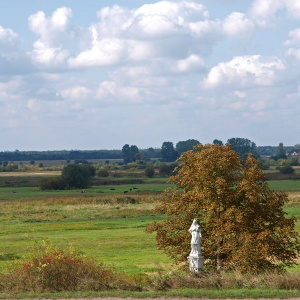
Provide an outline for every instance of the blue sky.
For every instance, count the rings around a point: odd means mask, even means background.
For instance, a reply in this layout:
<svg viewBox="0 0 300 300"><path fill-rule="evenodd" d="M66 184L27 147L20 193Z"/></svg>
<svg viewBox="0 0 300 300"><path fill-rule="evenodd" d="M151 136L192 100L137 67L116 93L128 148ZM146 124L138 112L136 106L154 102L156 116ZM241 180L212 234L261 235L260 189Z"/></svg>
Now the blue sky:
<svg viewBox="0 0 300 300"><path fill-rule="evenodd" d="M0 1L0 151L10 150L119 149L126 143L136 145L140 148L160 147L164 141L176 142L193 138L203 143L210 143L216 138L224 142L233 137L247 138L259 145L294 145L300 142L297 134L300 129L299 117L300 75L300 2L293 0L242 0L128 1L18 0Z"/></svg>

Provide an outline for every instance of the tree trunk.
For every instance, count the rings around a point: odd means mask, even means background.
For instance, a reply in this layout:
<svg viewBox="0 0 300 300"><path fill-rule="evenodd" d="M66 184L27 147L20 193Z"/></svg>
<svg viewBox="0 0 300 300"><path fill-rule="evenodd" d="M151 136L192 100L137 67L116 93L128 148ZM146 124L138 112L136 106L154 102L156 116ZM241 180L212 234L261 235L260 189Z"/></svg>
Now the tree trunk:
<svg viewBox="0 0 300 300"><path fill-rule="evenodd" d="M221 242L219 239L217 247L217 272L221 272L222 267L221 264L221 260L220 255L221 257L221 252L220 248L221 246Z"/></svg>

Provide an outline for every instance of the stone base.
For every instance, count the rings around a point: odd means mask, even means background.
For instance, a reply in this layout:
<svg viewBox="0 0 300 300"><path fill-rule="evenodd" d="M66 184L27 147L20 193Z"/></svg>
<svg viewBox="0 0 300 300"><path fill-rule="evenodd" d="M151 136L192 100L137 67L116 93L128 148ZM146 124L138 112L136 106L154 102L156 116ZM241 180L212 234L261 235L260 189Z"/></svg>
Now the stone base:
<svg viewBox="0 0 300 300"><path fill-rule="evenodd" d="M203 266L203 256L188 256L188 258L187 258L189 262L190 270L190 271L194 273L198 273L201 268L202 270Z"/></svg>

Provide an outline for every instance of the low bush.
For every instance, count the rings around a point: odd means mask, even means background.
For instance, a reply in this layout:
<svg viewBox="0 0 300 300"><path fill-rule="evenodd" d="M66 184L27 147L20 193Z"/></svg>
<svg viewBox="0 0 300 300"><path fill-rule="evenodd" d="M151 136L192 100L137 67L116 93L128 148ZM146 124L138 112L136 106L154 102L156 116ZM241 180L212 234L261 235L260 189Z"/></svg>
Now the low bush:
<svg viewBox="0 0 300 300"><path fill-rule="evenodd" d="M114 269L105 267L103 264L96 263L90 258L84 256L71 248L63 249L57 247L50 244L45 243L42 245L33 249L32 254L28 259L21 263L11 265L8 272L4 274L0 274L0 292L41 292L48 291L52 292L67 291L83 291L92 290L96 291L110 289L115 283L115 274Z"/></svg>
<svg viewBox="0 0 300 300"><path fill-rule="evenodd" d="M155 175L155 171L153 167L147 167L145 170L145 175L150 178L151 178Z"/></svg>
<svg viewBox="0 0 300 300"><path fill-rule="evenodd" d="M67 185L64 179L60 177L51 177L49 178L43 178L41 181L40 186L42 190L62 190L66 188L67 186Z"/></svg>
<svg viewBox="0 0 300 300"><path fill-rule="evenodd" d="M100 169L99 171L98 169L97 176L100 177L108 177L109 175L109 173L107 169Z"/></svg>
<svg viewBox="0 0 300 300"><path fill-rule="evenodd" d="M286 166L279 167L279 172L283 174L293 174L295 171L292 166L288 165L284 165Z"/></svg>

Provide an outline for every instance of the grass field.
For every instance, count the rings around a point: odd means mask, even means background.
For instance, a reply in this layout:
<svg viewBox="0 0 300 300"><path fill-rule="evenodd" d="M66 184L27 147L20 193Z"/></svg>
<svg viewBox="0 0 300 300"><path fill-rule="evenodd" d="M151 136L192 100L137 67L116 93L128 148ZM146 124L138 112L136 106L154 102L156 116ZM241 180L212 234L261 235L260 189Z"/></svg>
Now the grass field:
<svg viewBox="0 0 300 300"><path fill-rule="evenodd" d="M155 215L154 208L160 200L160 194L141 195L137 192L133 194L116 194L117 190L107 191L107 193L93 194L94 187L85 194L46 197L14 199L0 201L0 222L1 226L0 237L0 266L4 267L6 262L25 255L28 247L43 240L49 240L55 244L62 245L72 244L77 248L101 261L105 261L114 264L118 267L129 272L147 272L157 269L158 265L169 266L170 262L164 254L156 249L154 236L145 233L144 229L150 222L161 220L162 216ZM300 193L294 192L289 194L291 201L286 208L287 213L298 218L297 229L300 233ZM40 191L35 192L40 195Z"/></svg>
<svg viewBox="0 0 300 300"><path fill-rule="evenodd" d="M270 189L274 190L291 191L300 191L300 180L270 180L268 182Z"/></svg>
<svg viewBox="0 0 300 300"><path fill-rule="evenodd" d="M38 187L6 187L0 188L0 200L14 200L18 199L41 198L54 197L75 196L73 197L80 196L84 197L99 196L102 194L108 195L113 194L123 194L130 195L151 194L160 193L170 186L170 185L162 183L158 183L156 184L122 185L106 186L102 186L92 187L88 189L55 190L43 191Z"/></svg>
<svg viewBox="0 0 300 300"><path fill-rule="evenodd" d="M137 185L118 185L94 186L84 191L80 189L59 191L42 191L37 187L0 187L0 272L6 269L8 263L16 260L22 259L33 245L41 243L45 240L61 246L71 245L100 262L114 265L119 270L134 274L144 273L155 274L161 270L167 272L173 268L171 262L165 254L156 248L154 235L145 233L145 227L153 221L162 220L163 216L155 215L154 208L160 201L161 192L171 185L163 178L155 178L151 179L145 179L145 183ZM300 232L300 181L294 180L284 180L280 181L269 181L269 188L288 192L290 202L286 205L285 209L289 216L294 215L297 219L297 231ZM199 292L190 289L185 292L181 290L182 295L203 295ZM292 270L300 272L300 264ZM256 294L264 297L262 290ZM231 291L230 298L236 292ZM240 289L237 294L241 295ZM33 173L28 176L35 176ZM48 173L41 176L48 176Z"/></svg>
<svg viewBox="0 0 300 300"><path fill-rule="evenodd" d="M159 199L159 195L136 195L132 196L122 195L107 195L93 196L72 196L29 199L2 201L0 205L0 221L1 225L0 240L0 266L4 267L5 262L22 257L30 246L43 240L48 240L59 245L70 244L101 261L116 264L116 267L129 272L147 272L157 269L157 264L167 265L170 261L161 252L156 249L154 236L144 232L145 227L152 221L162 219L154 214L153 209Z"/></svg>

